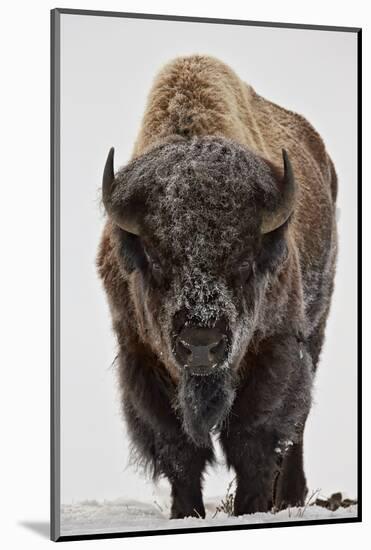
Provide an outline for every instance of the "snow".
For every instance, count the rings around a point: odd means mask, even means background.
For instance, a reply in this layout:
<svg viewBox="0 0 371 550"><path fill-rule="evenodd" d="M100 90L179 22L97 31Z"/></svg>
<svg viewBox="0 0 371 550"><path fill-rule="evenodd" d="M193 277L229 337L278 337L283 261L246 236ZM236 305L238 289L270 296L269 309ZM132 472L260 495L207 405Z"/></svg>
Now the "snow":
<svg viewBox="0 0 371 550"><path fill-rule="evenodd" d="M126 532L169 529L198 528L204 527L242 525L296 521L319 520L329 520L339 518L357 518L357 505L346 508L341 508L332 512L320 506L309 506L301 508L294 508L275 513L258 513L237 517L230 517L226 513L215 511L221 503L222 497L216 497L205 501L206 519L190 518L169 520L169 505L161 505L156 501L149 503L132 500L119 499L99 502L94 500L62 505L61 510L61 535L81 535L103 533Z"/></svg>

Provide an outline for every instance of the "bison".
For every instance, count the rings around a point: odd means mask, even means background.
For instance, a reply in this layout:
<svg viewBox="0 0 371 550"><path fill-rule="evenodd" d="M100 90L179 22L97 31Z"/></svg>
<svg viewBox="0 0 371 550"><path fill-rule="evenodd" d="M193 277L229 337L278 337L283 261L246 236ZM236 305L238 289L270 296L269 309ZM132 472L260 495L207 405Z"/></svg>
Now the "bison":
<svg viewBox="0 0 371 550"><path fill-rule="evenodd" d="M337 246L335 208L337 189L336 171L321 138L306 119L259 96L224 63L210 56L195 55L176 59L164 67L154 81L131 161L115 173L113 148L109 152L103 175L102 195L107 217L96 262L107 296L118 345L118 372L123 409L137 462L149 468L154 478L164 476L170 481L172 498L171 518L206 517L202 496L203 472L214 461L213 441L218 437L228 465L236 472L235 516L303 504L307 491L303 462L303 431L311 405L312 384L321 351L333 288Z"/></svg>

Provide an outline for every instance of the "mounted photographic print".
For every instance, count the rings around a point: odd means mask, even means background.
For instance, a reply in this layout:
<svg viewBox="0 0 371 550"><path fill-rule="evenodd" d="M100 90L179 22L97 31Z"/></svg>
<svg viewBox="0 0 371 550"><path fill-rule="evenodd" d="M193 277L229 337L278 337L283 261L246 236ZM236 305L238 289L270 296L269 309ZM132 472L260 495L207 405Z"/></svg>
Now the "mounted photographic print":
<svg viewBox="0 0 371 550"><path fill-rule="evenodd" d="M359 299L360 153L360 29L58 9L52 11L52 540L67 540L361 521L359 413L360 407Z"/></svg>

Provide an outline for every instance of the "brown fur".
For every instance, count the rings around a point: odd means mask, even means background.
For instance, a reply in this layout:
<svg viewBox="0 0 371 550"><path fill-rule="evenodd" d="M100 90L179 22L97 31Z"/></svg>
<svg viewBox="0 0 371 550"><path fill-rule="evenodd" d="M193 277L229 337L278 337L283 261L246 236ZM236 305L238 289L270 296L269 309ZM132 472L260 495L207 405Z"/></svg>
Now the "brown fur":
<svg viewBox="0 0 371 550"><path fill-rule="evenodd" d="M261 97L249 85L242 82L228 66L213 57L195 55L177 59L165 66L154 81L133 153L133 159L155 145L174 135L196 136L217 135L233 139L271 161L276 166L281 166L281 151L284 147L289 154L300 191L294 222L289 229L292 234L291 241L300 254L304 284L308 286L308 295L312 293L312 274L309 266L315 266L323 251L319 248L324 239L334 238L330 234L336 235L333 212L337 191L337 179L333 164L327 153L321 137L303 116L283 108ZM112 271L118 270L110 260L111 225L108 220L103 236L98 264L102 278L113 277ZM336 257L336 240L334 240L331 254L327 261L334 266ZM322 310L313 321L314 325L321 316ZM116 273L118 285L121 278ZM310 231L301 231L306 226Z"/></svg>

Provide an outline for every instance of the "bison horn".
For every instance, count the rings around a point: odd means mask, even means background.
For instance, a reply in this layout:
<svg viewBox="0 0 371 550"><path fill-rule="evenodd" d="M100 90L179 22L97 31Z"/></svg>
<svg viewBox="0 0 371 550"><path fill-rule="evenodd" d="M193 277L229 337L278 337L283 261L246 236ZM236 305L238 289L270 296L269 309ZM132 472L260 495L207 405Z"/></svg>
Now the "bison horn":
<svg viewBox="0 0 371 550"><path fill-rule="evenodd" d="M261 232L265 234L273 231L285 223L291 214L295 205L296 191L297 190L292 168L287 152L282 148L282 152L284 167L284 174L282 184L282 192L279 204L274 211L270 211L264 210L262 218Z"/></svg>
<svg viewBox="0 0 371 550"><path fill-rule="evenodd" d="M125 213L125 207L121 206L119 208L112 205L112 193L114 185L115 176L114 175L114 148L111 147L108 154L103 174L102 189L103 201L106 211L109 216L119 227L128 232L134 234L139 235L139 228L133 217L133 212L129 213Z"/></svg>
<svg viewBox="0 0 371 550"><path fill-rule="evenodd" d="M111 147L108 154L105 165L103 175L102 187L103 195L103 202L107 211L109 212L110 206L111 193L114 180L114 147Z"/></svg>

